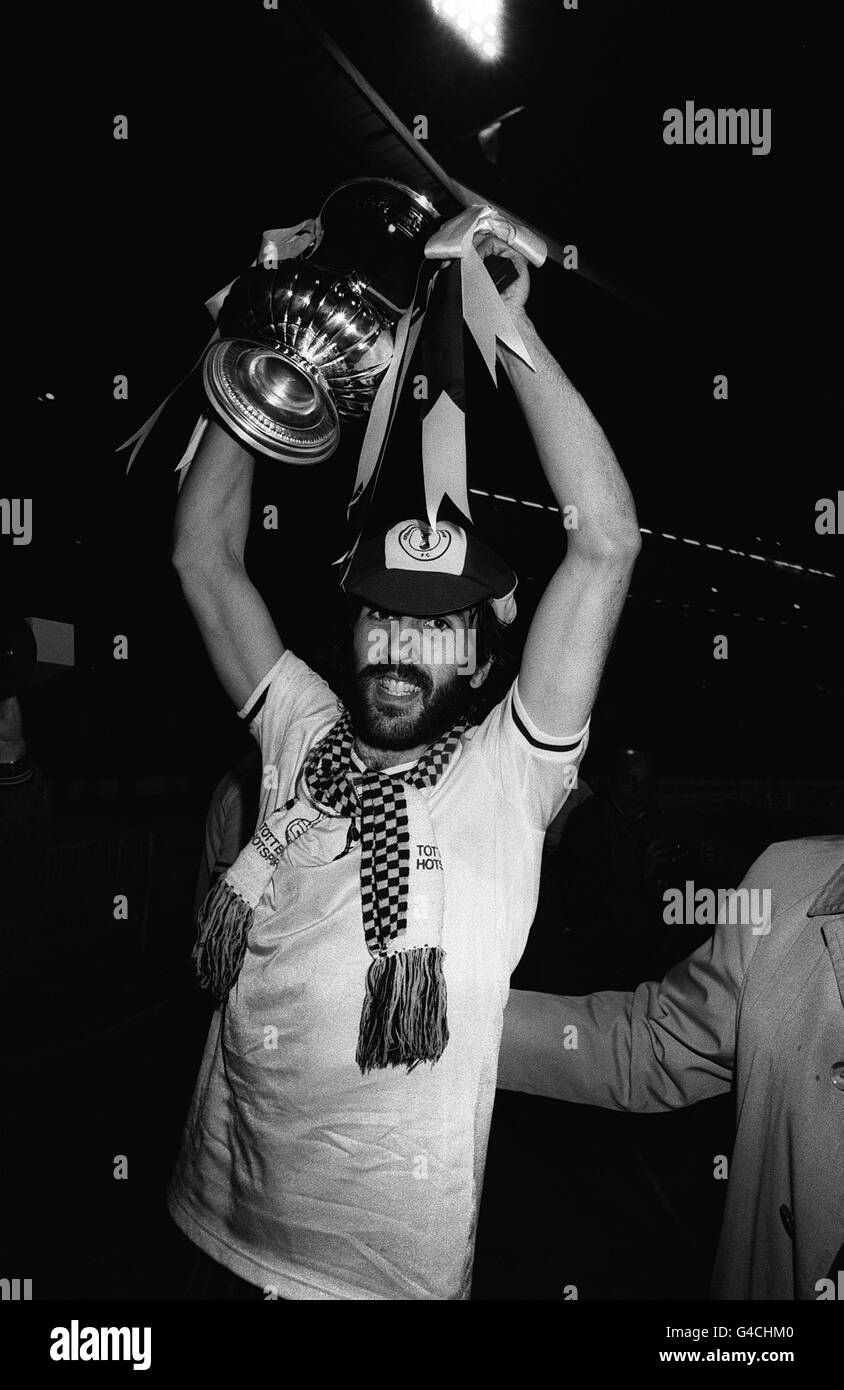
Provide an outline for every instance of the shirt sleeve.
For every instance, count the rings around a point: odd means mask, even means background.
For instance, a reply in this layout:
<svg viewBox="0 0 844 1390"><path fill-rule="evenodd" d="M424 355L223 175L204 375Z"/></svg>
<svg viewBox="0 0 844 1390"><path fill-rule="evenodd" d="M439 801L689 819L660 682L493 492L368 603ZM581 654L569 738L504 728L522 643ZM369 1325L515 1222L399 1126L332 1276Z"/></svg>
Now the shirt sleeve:
<svg viewBox="0 0 844 1390"><path fill-rule="evenodd" d="M260 749L263 768L262 791L272 793L276 805L289 797L298 769L310 748L340 717L344 708L331 687L288 648L256 687L238 714L247 724ZM268 813L270 796L261 797L261 815Z"/></svg>
<svg viewBox="0 0 844 1390"><path fill-rule="evenodd" d="M580 730L566 736L548 735L529 718L520 698L517 678L504 698L475 730L469 732L468 741L477 754L485 759L503 796L520 806L527 822L533 828L544 832L561 809L570 792L577 784L577 770L588 745L589 722Z"/></svg>

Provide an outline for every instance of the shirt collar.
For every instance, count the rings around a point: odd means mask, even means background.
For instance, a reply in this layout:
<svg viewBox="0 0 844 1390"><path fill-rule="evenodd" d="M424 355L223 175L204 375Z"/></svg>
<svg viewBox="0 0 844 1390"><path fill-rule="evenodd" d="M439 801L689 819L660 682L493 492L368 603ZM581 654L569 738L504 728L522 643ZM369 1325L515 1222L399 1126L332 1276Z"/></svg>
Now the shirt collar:
<svg viewBox="0 0 844 1390"><path fill-rule="evenodd" d="M364 774L375 771L387 776L400 775L416 766L417 760L413 759L408 762L391 766L383 769L369 769L352 747L350 759L353 773L358 774Z"/></svg>

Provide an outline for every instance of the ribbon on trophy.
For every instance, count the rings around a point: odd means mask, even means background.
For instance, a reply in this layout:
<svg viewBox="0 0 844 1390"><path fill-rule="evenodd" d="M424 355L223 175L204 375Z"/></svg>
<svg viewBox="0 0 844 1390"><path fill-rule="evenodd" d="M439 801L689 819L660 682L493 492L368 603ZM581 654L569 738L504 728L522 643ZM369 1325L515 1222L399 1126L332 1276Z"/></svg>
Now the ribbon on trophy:
<svg viewBox="0 0 844 1390"><path fill-rule="evenodd" d="M226 378L226 337L217 329L188 373L120 450L130 448L129 468L170 400L198 367L202 369L208 396L248 446L292 462L319 462L336 448L338 413L369 416L347 515L361 502L365 521L412 364L417 362L425 383L419 413L425 509L431 528L446 497L470 520L466 450L466 410L463 351L464 325L468 327L495 384L499 341L533 368L514 321L474 243L487 231L539 266L547 255L543 240L488 204L472 206L417 241L419 260L410 262L405 312L393 326L380 317L378 263L365 265L362 277L340 269L315 265L267 288L271 329L264 357L276 359L266 381L275 386L276 361L281 363L281 382L294 385L290 415L281 388L269 416L262 416L263 400L251 401L253 360L244 349L242 377ZM265 230L254 266L276 271L283 261L308 261L326 236L322 218L344 186L328 197L319 216L289 227ZM284 331L289 329L284 295L297 296L312 310L313 325L304 316L292 317L293 336L275 339L274 294L279 293ZM180 488L212 415L207 409L200 415L176 469ZM363 179L367 216L403 188L386 179L379 202ZM205 302L215 324L233 287L246 280L239 276ZM246 339L258 339L256 361L261 362L262 329L252 316ZM412 240L420 232L418 206L406 229ZM308 416L307 389L323 407ZM434 208L425 213L435 222Z"/></svg>
<svg viewBox="0 0 844 1390"><path fill-rule="evenodd" d="M509 222L490 205L473 206L442 225L425 244L426 265L421 269L414 302L397 325L394 355L373 402L360 455L349 512L367 490L374 491L398 403L413 353L419 345L423 375L427 381L427 395L422 414L422 461L427 519L434 529L442 500L448 496L471 521L467 479L463 345L463 323L467 326L496 385L496 348L499 340L533 369L531 359L509 312L474 245L475 236L488 230L539 267L546 258L546 246L538 236ZM350 563L358 541L337 563Z"/></svg>
<svg viewBox="0 0 844 1390"><path fill-rule="evenodd" d="M251 265L261 264L269 269L275 268L279 261L295 258L313 244L318 244L321 233L316 219L305 219L292 227L270 229L263 232L258 255ZM168 403L199 367L209 347L220 337L219 330L215 329L196 361L138 430L116 449L116 453L133 446L127 464L127 473ZM198 419L186 448L175 469L181 486L209 422L209 415L203 411ZM206 301L205 307L215 323L225 300L235 281L233 280Z"/></svg>

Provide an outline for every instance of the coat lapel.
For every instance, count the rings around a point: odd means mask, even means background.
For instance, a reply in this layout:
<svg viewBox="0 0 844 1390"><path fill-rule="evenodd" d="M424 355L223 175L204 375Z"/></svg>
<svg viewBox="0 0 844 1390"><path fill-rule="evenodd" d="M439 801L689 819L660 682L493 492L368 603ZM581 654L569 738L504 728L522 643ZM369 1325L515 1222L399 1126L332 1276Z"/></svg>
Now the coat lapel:
<svg viewBox="0 0 844 1390"><path fill-rule="evenodd" d="M808 911L808 917L820 917L827 916L834 919L821 923L821 929L830 954L842 1003L844 1005L844 914L844 863L833 874L818 894Z"/></svg>

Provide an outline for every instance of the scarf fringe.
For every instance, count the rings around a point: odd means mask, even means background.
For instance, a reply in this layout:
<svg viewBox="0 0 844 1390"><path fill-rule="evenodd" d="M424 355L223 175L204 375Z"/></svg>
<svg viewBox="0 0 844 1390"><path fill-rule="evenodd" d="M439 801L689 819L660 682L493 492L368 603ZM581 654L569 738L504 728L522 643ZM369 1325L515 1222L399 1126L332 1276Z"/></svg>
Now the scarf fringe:
<svg viewBox="0 0 844 1390"><path fill-rule="evenodd" d="M225 1000L236 980L245 958L248 933L253 921L253 910L232 888L225 877L221 877L207 895L196 916L199 933L192 955L198 981L203 988L208 989L220 1004Z"/></svg>
<svg viewBox="0 0 844 1390"><path fill-rule="evenodd" d="M420 1061L438 1062L444 1052L449 1036L446 1011L447 993L443 967L443 948L426 946L379 957L372 962L367 973L366 996L362 1011L356 1059L362 1073L377 1068L406 1065L409 1072Z"/></svg>

